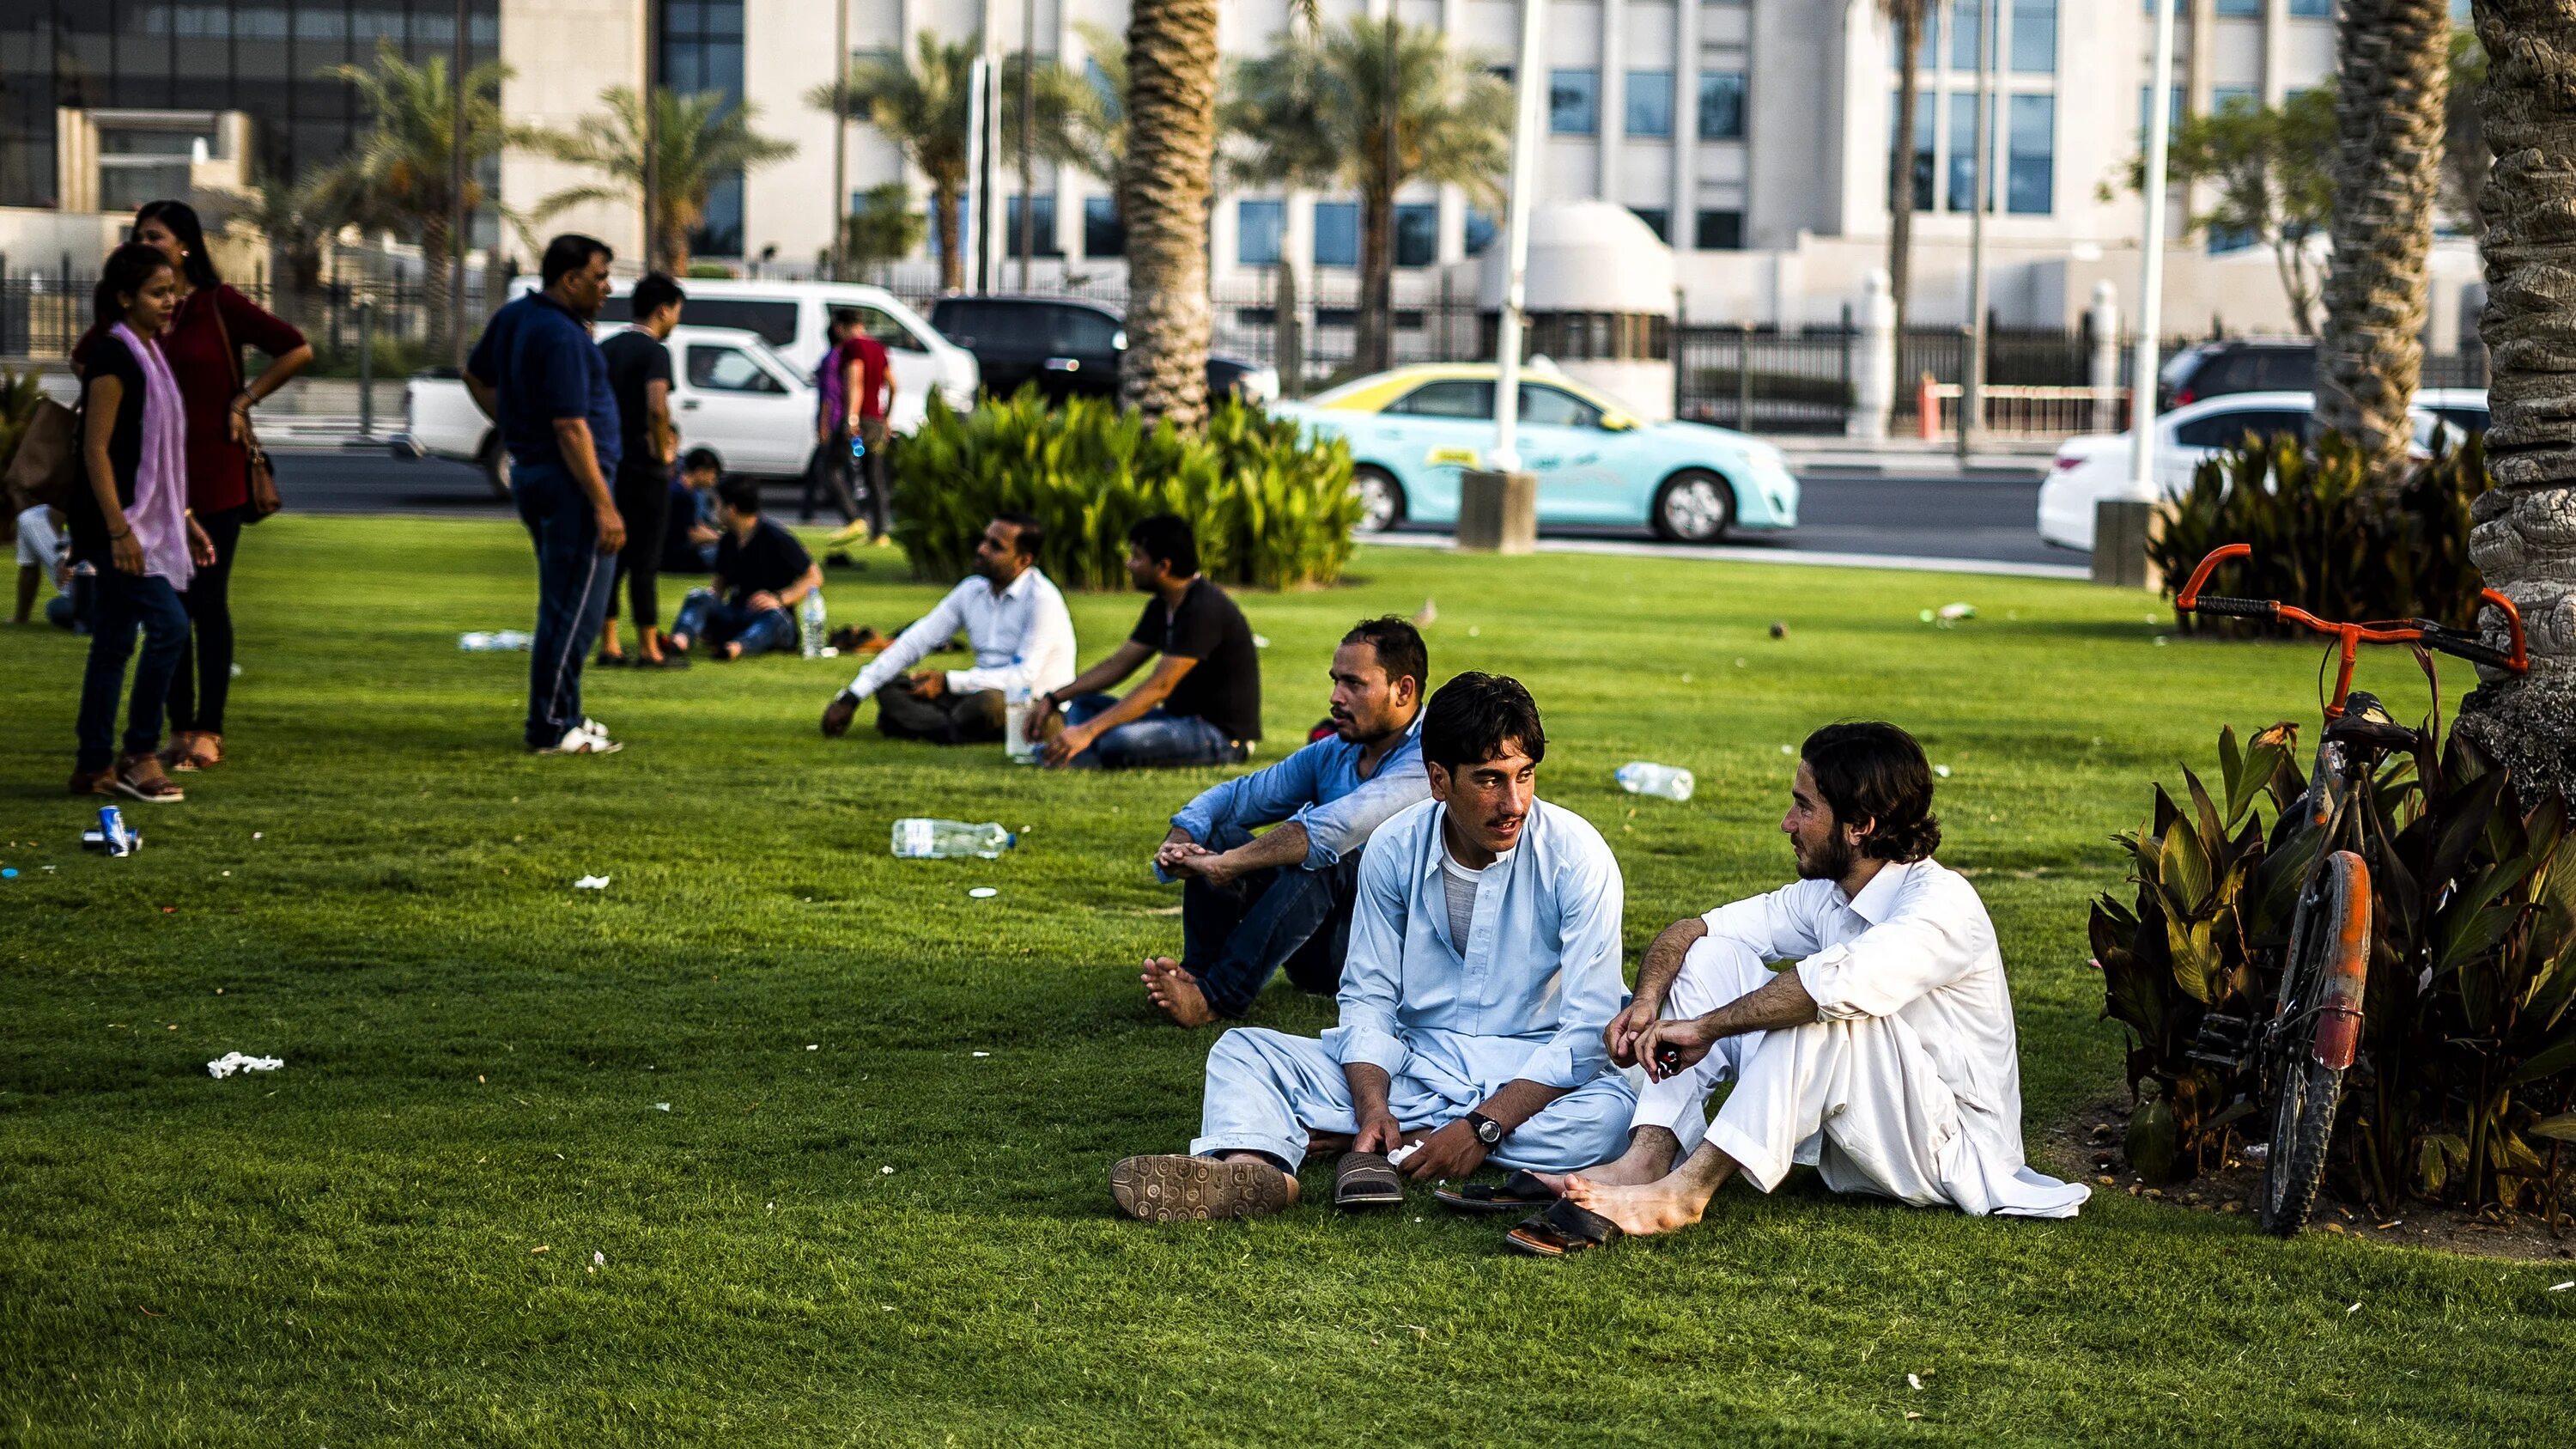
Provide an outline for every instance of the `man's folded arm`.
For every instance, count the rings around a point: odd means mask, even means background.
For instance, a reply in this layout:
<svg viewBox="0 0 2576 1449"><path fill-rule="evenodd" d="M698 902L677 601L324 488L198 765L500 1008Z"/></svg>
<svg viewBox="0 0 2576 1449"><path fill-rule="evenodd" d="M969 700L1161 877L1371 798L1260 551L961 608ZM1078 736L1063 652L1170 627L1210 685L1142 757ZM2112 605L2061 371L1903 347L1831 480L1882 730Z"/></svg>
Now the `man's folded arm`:
<svg viewBox="0 0 2576 1449"><path fill-rule="evenodd" d="M1304 867L1313 871L1331 867L1345 854L1364 845L1379 826L1400 811L1429 798L1428 778L1420 764L1409 764L1400 770L1384 770L1337 800L1314 805L1294 816L1303 824L1310 844Z"/></svg>
<svg viewBox="0 0 2576 1449"><path fill-rule="evenodd" d="M1815 999L1821 1020L1844 1020L1892 1015L1921 996L1961 979L1976 967L1987 943L1968 930L1917 916L1883 922L1852 939L1806 956L1793 969L1808 994Z"/></svg>
<svg viewBox="0 0 2576 1449"><path fill-rule="evenodd" d="M1710 937L1741 945L1766 962L1800 959L1821 950L1823 945L1811 898L1816 892L1837 890L1831 882L1801 881L1774 891L1732 902L1709 911L1702 917Z"/></svg>

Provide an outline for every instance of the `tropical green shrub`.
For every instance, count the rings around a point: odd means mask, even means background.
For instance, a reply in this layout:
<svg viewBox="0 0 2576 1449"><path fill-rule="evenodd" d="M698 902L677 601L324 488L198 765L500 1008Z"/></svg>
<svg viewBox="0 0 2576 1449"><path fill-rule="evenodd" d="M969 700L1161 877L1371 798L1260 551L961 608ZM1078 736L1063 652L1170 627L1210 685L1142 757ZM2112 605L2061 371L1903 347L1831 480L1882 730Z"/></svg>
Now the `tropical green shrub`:
<svg viewBox="0 0 2576 1449"><path fill-rule="evenodd" d="M2248 543L2254 554L2228 565L2213 588L2228 596L2282 599L2330 619L2431 618L2457 624L2470 619L2484 581L2467 551L2471 505L2489 484L2479 437L2413 468L2401 488L2383 496L2369 488L2363 459L2344 438L2329 435L2314 454L2292 439L2227 453L2201 465L2185 495L2160 506L2160 527L2148 547L2169 595L2176 593L2205 554L2226 543ZM2183 615L2180 627L2205 633L2275 632L2286 627L2245 619Z"/></svg>
<svg viewBox="0 0 2576 1449"><path fill-rule="evenodd" d="M1045 533L1039 565L1064 588L1125 588L1126 530L1146 516L1170 511L1189 519L1197 535L1204 572L1226 584L1277 588L1331 583L1346 565L1361 512L1346 444L1305 440L1298 425L1228 401L1217 407L1201 435L1145 422L1105 400L1077 398L1051 408L1030 388L1011 398L955 414L933 397L922 429L895 450L894 532L923 578L950 579L967 569L983 526L998 512L1021 512L1038 519Z"/></svg>
<svg viewBox="0 0 2576 1449"><path fill-rule="evenodd" d="M2576 1203L2576 1160L2562 1177L2561 1155L2576 1133L2576 832L2558 795L2525 805L2504 773L2456 734L2437 750L2438 718L2417 754L2391 759L2376 783L2380 818L2367 828L2373 928L2362 1043L2333 1136L2331 1168L2342 1188L2383 1209L2407 1195L2480 1209L2534 1207L2551 1214ZM2216 795L2186 768L2187 805L2156 786L2149 822L2118 840L2133 856L2134 899L2097 898L2089 926L2107 1009L2129 1037L2128 1078L2141 1106L2132 1116L2130 1155L2141 1174L2167 1181L2218 1165L2243 1134L2267 1129L2269 1112L2255 1110L2252 1075L2231 1064L2209 1017L2262 1022L2272 1011L2297 892L2322 838L2296 804L2306 790L2293 725L2264 729L2241 751L2233 729L2221 731Z"/></svg>

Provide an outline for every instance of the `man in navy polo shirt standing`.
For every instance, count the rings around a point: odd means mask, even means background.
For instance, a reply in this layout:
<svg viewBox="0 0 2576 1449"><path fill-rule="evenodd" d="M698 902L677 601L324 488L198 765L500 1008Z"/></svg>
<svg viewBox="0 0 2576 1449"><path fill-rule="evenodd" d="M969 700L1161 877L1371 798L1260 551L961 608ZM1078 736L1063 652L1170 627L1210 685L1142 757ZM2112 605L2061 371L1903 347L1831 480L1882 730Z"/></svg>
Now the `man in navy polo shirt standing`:
<svg viewBox="0 0 2576 1449"><path fill-rule="evenodd" d="M609 292L611 248L588 236L563 233L550 241L541 264L542 288L496 311L467 363L465 381L479 407L496 421L511 461L510 485L521 517L531 534L539 560L540 608L533 646L526 743L540 753L610 753L622 748L582 712L580 690L583 661L600 630L625 530L608 482L620 458L620 419L602 354L591 338L591 323Z"/></svg>

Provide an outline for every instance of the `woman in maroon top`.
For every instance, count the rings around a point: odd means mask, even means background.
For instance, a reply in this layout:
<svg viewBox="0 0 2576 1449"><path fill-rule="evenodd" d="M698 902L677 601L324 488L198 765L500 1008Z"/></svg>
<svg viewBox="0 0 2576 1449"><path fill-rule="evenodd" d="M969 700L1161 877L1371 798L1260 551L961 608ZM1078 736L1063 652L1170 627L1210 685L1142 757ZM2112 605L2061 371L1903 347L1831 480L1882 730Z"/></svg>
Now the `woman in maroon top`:
<svg viewBox="0 0 2576 1449"><path fill-rule="evenodd" d="M161 199L138 208L131 239L157 248L169 257L179 276L180 302L159 344L184 399L188 507L215 547L215 563L198 569L181 596L192 625L192 638L169 688L168 705L172 741L164 756L174 771L200 770L221 761L223 722L235 647L228 592L237 543L250 516L246 440L250 410L310 363L313 351L300 331L220 281L195 211L184 202ZM255 379L243 371L240 348L254 347L272 360ZM72 361L80 367L89 339L84 338Z"/></svg>

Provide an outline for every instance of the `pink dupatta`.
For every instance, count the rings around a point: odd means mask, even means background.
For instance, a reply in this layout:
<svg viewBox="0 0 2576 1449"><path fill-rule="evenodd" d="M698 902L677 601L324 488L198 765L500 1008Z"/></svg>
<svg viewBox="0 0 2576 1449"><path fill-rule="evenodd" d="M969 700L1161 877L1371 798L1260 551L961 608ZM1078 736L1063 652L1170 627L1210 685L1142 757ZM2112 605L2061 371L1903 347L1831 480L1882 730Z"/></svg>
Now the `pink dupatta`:
<svg viewBox="0 0 2576 1449"><path fill-rule="evenodd" d="M184 400L174 377L158 346L143 340L121 320L110 331L136 358L144 379L140 454L133 503L124 511L145 556L145 575L167 580L174 589L185 590L193 574L186 518L185 425Z"/></svg>

